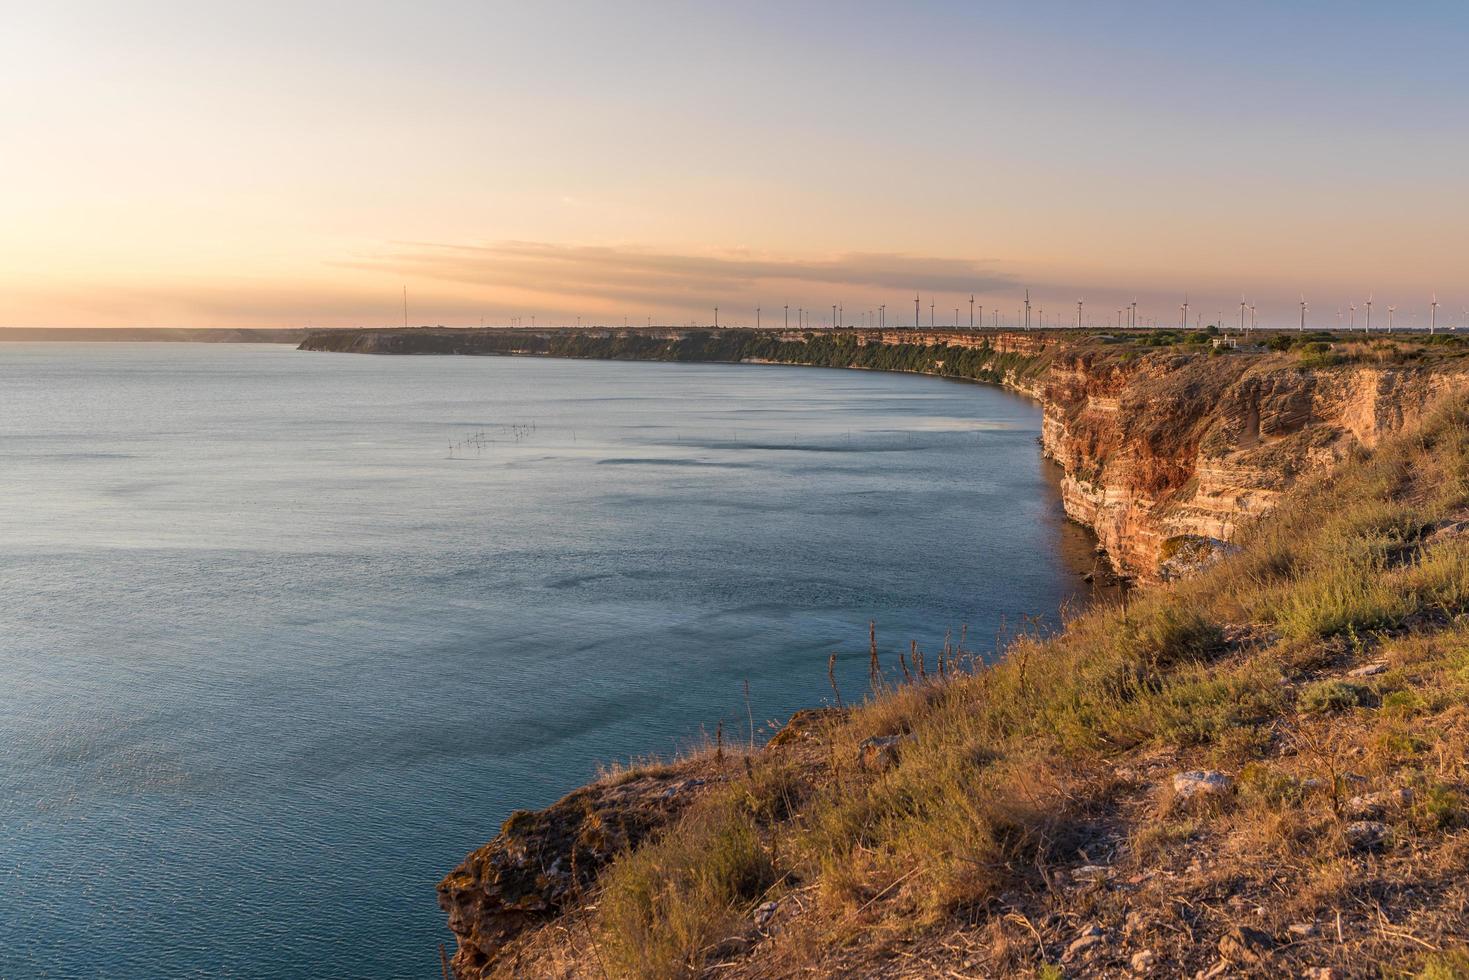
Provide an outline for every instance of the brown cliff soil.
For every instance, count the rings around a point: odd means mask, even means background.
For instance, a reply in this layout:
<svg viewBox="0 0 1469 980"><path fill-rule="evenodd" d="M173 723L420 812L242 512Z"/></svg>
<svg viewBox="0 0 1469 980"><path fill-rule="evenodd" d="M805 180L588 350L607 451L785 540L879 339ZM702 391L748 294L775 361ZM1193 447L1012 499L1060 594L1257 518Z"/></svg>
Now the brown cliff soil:
<svg viewBox="0 0 1469 980"><path fill-rule="evenodd" d="M1232 538L1242 523L1269 510L1296 480L1324 473L1356 451L1421 420L1427 408L1447 391L1464 386L1468 366L1458 357L1389 342L1368 343L1339 338L1332 344L1312 340L1283 351L1171 345L1150 351L1133 343L1091 344L1062 352L1052 363L1043 386L1045 452L1064 467L1063 498L1069 516L1093 529L1118 570L1148 582L1185 573Z"/></svg>
<svg viewBox="0 0 1469 980"><path fill-rule="evenodd" d="M1192 576L1072 618L1057 635L1020 637L989 667L949 650L942 671L874 692L849 712L804 716L791 732L752 754L705 755L582 790L536 817L522 816L446 880L441 892L461 938L454 966L460 977L1080 976L1462 976L1469 959L1469 403L1456 396L1415 424L1405 408L1400 435L1361 437L1326 480L1302 481L1235 537L1238 550ZM1240 423L1221 436L1202 414L1184 428L1186 444L1249 452L1304 431L1294 419L1361 383L1346 375L1271 383L1229 360L1215 369ZM1208 384L1188 362L1155 376L1151 353L1075 382L1091 399L1156 380L1163 415L1189 419ZM1150 446L1150 422L1124 422L1125 438L1082 418L1073 438L1113 466L1118 447ZM1165 496L1190 482L1163 460L1130 459L1137 486ZM1357 404L1344 418L1381 418Z"/></svg>

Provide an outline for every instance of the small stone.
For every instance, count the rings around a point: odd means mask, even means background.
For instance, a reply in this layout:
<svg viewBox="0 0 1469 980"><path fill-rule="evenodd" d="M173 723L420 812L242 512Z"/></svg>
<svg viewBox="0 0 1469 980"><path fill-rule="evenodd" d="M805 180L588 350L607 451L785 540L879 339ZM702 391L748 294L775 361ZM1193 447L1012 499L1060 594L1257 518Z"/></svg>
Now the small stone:
<svg viewBox="0 0 1469 980"><path fill-rule="evenodd" d="M767 901L756 908L754 914L754 922L757 928L764 928L774 916L778 908L778 903L775 901Z"/></svg>
<svg viewBox="0 0 1469 980"><path fill-rule="evenodd" d="M1259 964L1274 945L1274 939L1266 933L1249 927L1235 926L1219 940L1218 947L1221 954L1229 962L1247 964Z"/></svg>
<svg viewBox="0 0 1469 980"><path fill-rule="evenodd" d="M1344 830L1345 841L1351 849L1362 851L1372 851L1381 849L1386 842L1387 828L1385 824L1371 820L1358 820L1347 824Z"/></svg>
<svg viewBox="0 0 1469 980"><path fill-rule="evenodd" d="M1457 538L1469 532L1469 521L1459 520L1450 520L1438 526L1425 540L1425 544L1432 545Z"/></svg>
<svg viewBox="0 0 1469 980"><path fill-rule="evenodd" d="M1184 802L1203 797L1216 797L1224 795L1232 788L1232 779L1225 773L1214 771L1190 771L1174 775L1172 784L1176 797Z"/></svg>
<svg viewBox="0 0 1469 980"><path fill-rule="evenodd" d="M1311 923L1293 923L1287 926L1287 931L1292 935L1299 938L1307 938L1315 933L1315 925Z"/></svg>
<svg viewBox="0 0 1469 980"><path fill-rule="evenodd" d="M1387 662L1379 661L1362 666L1348 671L1347 676L1351 678L1360 678L1374 676L1384 673L1388 670Z"/></svg>
<svg viewBox="0 0 1469 980"><path fill-rule="evenodd" d="M1305 975L1308 980L1341 980L1342 975L1335 969L1330 967L1314 967L1308 968Z"/></svg>
<svg viewBox="0 0 1469 980"><path fill-rule="evenodd" d="M1063 962L1071 962L1104 942L1101 934L1083 934L1069 945L1063 957Z"/></svg>
<svg viewBox="0 0 1469 980"><path fill-rule="evenodd" d="M1346 807L1347 814L1350 818L1364 820L1379 817L1389 810L1411 805L1413 798L1412 789L1404 787L1396 789L1355 796L1348 800Z"/></svg>
<svg viewBox="0 0 1469 980"><path fill-rule="evenodd" d="M1156 961L1156 956L1151 950L1142 950L1133 954L1130 961L1131 968L1138 973L1146 973L1152 968Z"/></svg>
<svg viewBox="0 0 1469 980"><path fill-rule="evenodd" d="M663 797L672 799L688 791L705 785L706 781L700 778L691 778L670 785L663 793Z"/></svg>
<svg viewBox="0 0 1469 980"><path fill-rule="evenodd" d="M1073 879L1083 882L1093 882L1104 881L1110 877L1111 872L1108 867L1097 865L1085 865L1075 869L1072 873Z"/></svg>
<svg viewBox="0 0 1469 980"><path fill-rule="evenodd" d="M912 736L895 735L891 736L877 736L866 739L859 746L859 762L862 768L872 771L883 771L897 764L899 756L898 746Z"/></svg>

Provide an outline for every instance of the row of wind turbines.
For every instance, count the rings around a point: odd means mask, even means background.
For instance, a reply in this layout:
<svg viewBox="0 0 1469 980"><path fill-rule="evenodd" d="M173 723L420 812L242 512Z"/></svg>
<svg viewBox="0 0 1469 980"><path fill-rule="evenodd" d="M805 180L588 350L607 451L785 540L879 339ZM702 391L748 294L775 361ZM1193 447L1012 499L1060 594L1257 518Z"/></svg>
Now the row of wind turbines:
<svg viewBox="0 0 1469 980"><path fill-rule="evenodd" d="M1043 306L1033 302L1028 288L1021 303L1016 308L1015 326L1020 329L1075 327L1157 328L1157 318L1142 315L1138 299L1116 309L1116 323L1088 320L1085 299L1076 300L1074 316L1068 316L1068 323L1048 320ZM843 304L832 304L830 321L822 312L818 321L821 327L886 329L886 304L857 312L852 323L847 323ZM1358 309L1363 310L1363 330L1372 332L1375 294L1370 293L1362 305L1350 302L1346 307L1346 330L1356 331ZM1243 332L1259 329L1257 305L1242 297L1239 303L1239 329ZM969 298L968 328L985 328L985 307L972 294ZM952 324L938 324L936 316L936 300L931 298L928 307L930 329L961 327L961 307L954 307ZM1186 294L1179 306L1178 328L1188 330L1191 301ZM798 305L796 327L803 330L813 328L812 312ZM1437 333L1437 313L1440 303L1434 293L1429 302L1429 334ZM1306 330L1310 305L1302 294L1299 305L1298 331ZM921 293L914 293L914 329L921 329L923 311ZM1388 304L1386 332L1395 332L1398 305ZM991 307L991 327L997 329L1010 324L1002 321L1000 309ZM1223 311L1219 310L1211 326L1225 329ZM791 307L783 305L783 326L789 330ZM757 329L761 327L763 308L756 306L754 323ZM713 308L713 327L720 327L719 306ZM1343 309L1338 306L1336 329L1343 329ZM1195 313L1195 328L1204 326L1201 313ZM1469 307L1462 311L1463 322L1469 325ZM1457 332L1458 324L1448 327Z"/></svg>
<svg viewBox="0 0 1469 980"><path fill-rule="evenodd" d="M1115 320L1088 319L1085 299L1076 299L1074 316L1069 311L1064 323L1059 314L1048 318L1043 304L1033 303L1029 288L1015 308L1014 328L1023 330L1073 327L1145 329L1159 327L1158 318L1142 314L1138 299L1115 309ZM797 305L795 327L800 330L838 328L887 329L885 303L854 312L850 323L843 303L835 303L830 306L830 316ZM1363 312L1363 330L1371 333L1373 326L1374 294L1370 293L1361 306L1354 302L1345 307L1346 321L1343 325L1343 308L1336 309L1336 329L1356 330L1358 309ZM1256 304L1240 297L1238 326L1242 333L1259 329ZM986 328L986 308L972 293L968 299L968 329ZM929 329L948 328L961 329L961 307L954 307L952 324L937 323L935 297L928 302ZM897 324L896 329L922 329L922 293L914 293L914 324ZM1010 328L1011 323L997 306L990 307L990 329ZM1186 293L1179 307L1178 329L1188 329L1190 308L1194 307ZM537 327L537 316L510 316L506 324L512 328ZM1439 303L1435 292L1430 298L1428 333L1436 334ZM1306 330L1310 305L1302 294L1299 303L1298 331ZM1399 306L1388 304L1386 332L1398 330L1396 319ZM754 326L758 329L765 326L763 306L754 307ZM781 306L783 327L790 330L792 306ZM1211 325L1224 330L1225 326L1222 308ZM720 307L712 307L714 329L720 328ZM1202 313L1195 312L1194 328L1203 328ZM1462 323L1469 326L1469 308L1462 310ZM655 326L651 315L644 317L646 327ZM603 329L610 325L599 322L586 325ZM576 316L575 327L583 327L583 317ZM628 316L622 316L624 328L630 326ZM1460 324L1448 326L1449 331L1458 331ZM405 290L404 324L406 328L407 315ZM694 327L701 325L691 321L684 325ZM485 317L480 317L480 327L485 326ZM725 327L737 326L726 319Z"/></svg>

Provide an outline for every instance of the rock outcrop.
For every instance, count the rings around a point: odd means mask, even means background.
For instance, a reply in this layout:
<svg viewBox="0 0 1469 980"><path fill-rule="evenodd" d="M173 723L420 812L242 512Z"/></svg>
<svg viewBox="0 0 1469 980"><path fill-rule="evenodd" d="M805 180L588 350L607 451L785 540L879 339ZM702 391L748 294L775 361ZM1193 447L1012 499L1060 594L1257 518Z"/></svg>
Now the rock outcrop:
<svg viewBox="0 0 1469 980"><path fill-rule="evenodd" d="M1460 371L1384 364L1299 368L1290 354L1229 354L1214 356L1157 352L1123 359L1104 349L1064 352L1051 363L1042 387L1044 452L1063 467L1062 500L1069 517L1092 528L1118 571L1147 581L1173 577L1202 566L1218 555L1243 523L1270 510L1282 494L1299 479L1328 471L1357 447L1371 447L1384 437L1420 420L1439 395L1465 381Z"/></svg>
<svg viewBox="0 0 1469 980"><path fill-rule="evenodd" d="M524 930L553 918L579 900L610 860L631 849L676 818L704 782L678 767L625 779L600 782L579 789L544 810L513 812L490 843L472 853L438 884L439 903L460 943L453 962L456 977L478 976L500 947Z"/></svg>
<svg viewBox="0 0 1469 980"><path fill-rule="evenodd" d="M438 884L438 900L459 943L452 961L454 976L463 980L503 974L507 948L524 933L583 906L593 898L598 877L615 859L666 830L703 791L719 786L733 772L744 775L737 752L697 755L680 762L606 778L578 789L543 810L513 812L492 841L470 854ZM827 732L847 716L842 708L801 709L758 751L789 762L824 755Z"/></svg>

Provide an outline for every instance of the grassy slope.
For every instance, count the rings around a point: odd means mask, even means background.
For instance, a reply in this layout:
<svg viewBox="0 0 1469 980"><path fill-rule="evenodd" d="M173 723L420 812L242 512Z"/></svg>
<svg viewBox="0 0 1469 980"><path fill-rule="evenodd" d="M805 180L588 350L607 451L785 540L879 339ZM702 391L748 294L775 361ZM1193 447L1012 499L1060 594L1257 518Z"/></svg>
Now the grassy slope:
<svg viewBox="0 0 1469 980"><path fill-rule="evenodd" d="M1055 637L1021 637L998 664L880 689L799 752L770 751L697 763L724 772L673 830L614 864L585 908L519 942L520 971L528 951L547 973L653 977L854 972L887 975L1125 974L1135 953L1150 953L1158 975L1190 974L1218 962L1222 938L1238 971L1294 975L1329 965L1341 975L1457 975L1469 935L1469 830L1464 829L1469 690L1469 538L1450 523L1469 516L1469 405L1457 401L1416 431L1346 464L1332 479L1304 489L1243 537L1241 552L1198 578L1075 618ZM1347 840L1355 795L1403 787L1412 800L1380 813L1387 837L1378 850L1354 849ZM1199 767L1232 774L1232 792L1201 807L1173 799L1172 774ZM895 765L875 771L857 764L864 738L902 734ZM1225 937L1241 923L1269 936L1273 949L1243 953ZM1349 669L1381 659L1387 671L1361 680L1344 678ZM1103 930L1091 949L1066 952L1084 927ZM777 904L762 928L751 914L768 900Z"/></svg>

